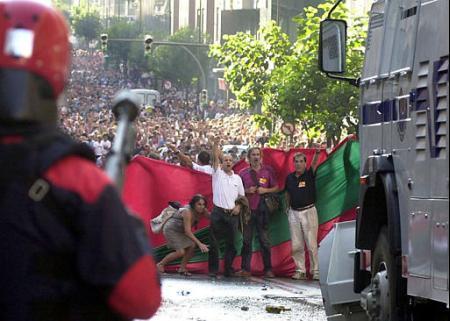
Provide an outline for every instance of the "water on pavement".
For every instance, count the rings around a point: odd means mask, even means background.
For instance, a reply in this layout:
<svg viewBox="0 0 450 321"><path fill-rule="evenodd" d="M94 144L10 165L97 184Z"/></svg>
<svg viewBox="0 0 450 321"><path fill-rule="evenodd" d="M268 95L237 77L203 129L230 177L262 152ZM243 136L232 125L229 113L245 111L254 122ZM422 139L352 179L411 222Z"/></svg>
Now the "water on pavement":
<svg viewBox="0 0 450 321"><path fill-rule="evenodd" d="M306 295L301 291L291 291L281 288L272 282L268 283L260 279L211 279L204 277L191 277L187 278L172 276L165 276L162 280L164 301L159 311L151 320L156 321L273 321L326 321L325 314L319 298ZM266 313L266 306L283 307L292 311L284 311L279 314ZM305 286L306 292L309 287Z"/></svg>

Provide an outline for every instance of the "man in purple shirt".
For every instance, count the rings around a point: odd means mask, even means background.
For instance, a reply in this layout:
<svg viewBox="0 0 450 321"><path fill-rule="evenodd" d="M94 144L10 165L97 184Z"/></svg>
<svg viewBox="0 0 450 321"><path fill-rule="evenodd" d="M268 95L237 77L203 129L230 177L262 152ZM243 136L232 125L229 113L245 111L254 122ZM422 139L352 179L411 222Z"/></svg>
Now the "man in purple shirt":
<svg viewBox="0 0 450 321"><path fill-rule="evenodd" d="M248 156L250 167L241 171L240 175L244 184L245 192L250 204L251 212L251 220L244 225L243 235L242 260L242 271L235 273L240 276L251 276L251 265L253 232L256 227L264 265L264 277L271 278L275 277L272 271L271 256L271 246L269 238L269 211L264 200L264 196L270 193L279 192L278 184L272 168L262 164L262 154L260 148L256 147L249 149Z"/></svg>

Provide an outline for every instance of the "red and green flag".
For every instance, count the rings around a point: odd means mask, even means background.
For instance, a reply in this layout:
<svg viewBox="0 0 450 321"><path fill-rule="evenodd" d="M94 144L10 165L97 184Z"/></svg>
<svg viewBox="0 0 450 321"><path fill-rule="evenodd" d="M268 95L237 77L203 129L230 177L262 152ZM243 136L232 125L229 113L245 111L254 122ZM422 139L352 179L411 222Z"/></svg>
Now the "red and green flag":
<svg viewBox="0 0 450 321"><path fill-rule="evenodd" d="M125 201L130 209L138 214L144 221L149 232L149 239L155 250L155 255L159 260L171 251L167 246L163 234L153 234L149 227L151 218L157 216L167 205L169 201L178 201L186 205L194 195L199 193L205 195L208 200L208 207L212 209L212 200L211 177L205 174L167 163L138 156L132 160L127 170L123 196ZM343 142L328 156L324 151L319 158L320 165L316 173L317 205L320 224L319 241L323 239L336 222L354 219L356 207L358 202L359 176L359 143L351 137ZM272 245L272 263L275 274L282 276L288 276L294 272L295 266L291 256L291 247L289 227L284 204L283 208L271 217L270 234ZM263 149L263 162L271 166L277 174L280 187L284 188L285 177L293 170L293 156L298 152L304 153L307 157L309 166L315 151L311 149L299 149L287 151L272 149ZM188 267L192 271L198 273L207 273L207 256L197 251ZM258 242L254 241L254 254L252 260L252 271L255 275L262 274L263 270L262 259L258 251L259 247ZM203 219L199 224L195 234L204 243L208 244L209 221ZM245 162L239 162L234 167L236 173L248 166ZM242 242L240 233L235 241L239 253ZM240 257L237 257L234 264L235 269L240 269ZM175 263L167 269L176 270L179 262Z"/></svg>

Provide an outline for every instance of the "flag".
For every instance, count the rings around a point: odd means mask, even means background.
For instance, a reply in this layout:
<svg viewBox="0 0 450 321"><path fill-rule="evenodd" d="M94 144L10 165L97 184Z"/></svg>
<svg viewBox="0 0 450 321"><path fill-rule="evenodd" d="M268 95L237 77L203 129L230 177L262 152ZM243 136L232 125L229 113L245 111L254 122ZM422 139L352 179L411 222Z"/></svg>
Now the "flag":
<svg viewBox="0 0 450 321"><path fill-rule="evenodd" d="M319 223L322 224L328 222L353 209L357 206L359 198L360 174L359 170L360 168L359 143L352 136L336 148L328 157L327 161L322 164L318 169L316 173L316 188L317 200L316 205L319 215Z"/></svg>
<svg viewBox="0 0 450 321"><path fill-rule="evenodd" d="M183 205L188 204L192 197L196 194L203 194L207 199L208 207L212 209L212 199L211 176L197 171L174 165L161 161L151 159L141 156L133 158L126 170L124 187L123 192L123 198L129 209L138 215L144 222L146 229L150 233L149 238L151 243L155 248L165 244L165 240L162 234L153 234L150 230L150 220L160 214L162 210L168 206L168 202L173 201L178 201ZM209 225L208 220L203 220L199 224L199 229Z"/></svg>
<svg viewBox="0 0 450 321"><path fill-rule="evenodd" d="M179 201L183 204L187 204L194 195L199 193L205 195L208 201L208 208L212 210L212 196L211 179L209 175L167 163L138 156L132 160L127 170L123 196L124 200L131 210L137 213L144 221L149 232L149 239L155 249L155 255L159 260L172 251L165 246L165 241L162 234L153 234L150 230L149 225L150 219L156 216L166 207L169 201ZM342 142L329 156L323 151L319 158L319 165L316 176L317 201L316 206L318 211L320 224L319 231L319 242L323 239L336 222L351 220L355 218L355 211L358 200L359 176L359 143L352 137ZM269 230L272 246L272 263L274 273L281 276L290 276L295 270L295 266L291 256L291 246L288 220L285 211L285 198L281 197L283 204L279 212L271 216ZM307 165L310 166L315 150L311 149L296 149L288 151L273 149L263 149L263 163L274 168L280 187L284 188L285 177L294 170L293 158L296 153L301 152L307 156ZM196 273L207 273L207 254L203 254L197 249L195 255L188 266L189 270ZM255 237L253 242L252 273L256 275L263 273L262 257L259 252L259 245ZM201 242L208 243L209 224L208 220L202 220L194 232ZM249 165L244 161L239 161L233 169L237 173ZM242 236L238 235L236 239L236 245L239 254L242 244ZM237 257L234 263L234 269L240 269L240 257ZM167 268L174 271L178 267L179 261Z"/></svg>

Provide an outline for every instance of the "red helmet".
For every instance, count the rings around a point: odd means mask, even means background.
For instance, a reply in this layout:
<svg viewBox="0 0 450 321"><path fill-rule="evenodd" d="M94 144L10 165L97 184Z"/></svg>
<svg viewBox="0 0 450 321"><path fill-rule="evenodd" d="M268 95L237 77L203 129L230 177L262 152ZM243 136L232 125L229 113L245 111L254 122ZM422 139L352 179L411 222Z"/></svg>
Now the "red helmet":
<svg viewBox="0 0 450 321"><path fill-rule="evenodd" d="M51 86L53 98L57 98L63 90L68 76L70 60L69 30L64 16L52 6L36 0L0 0L0 69L27 71L44 79Z"/></svg>

